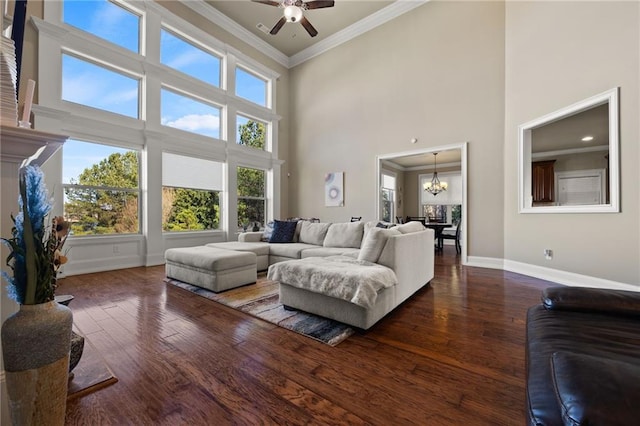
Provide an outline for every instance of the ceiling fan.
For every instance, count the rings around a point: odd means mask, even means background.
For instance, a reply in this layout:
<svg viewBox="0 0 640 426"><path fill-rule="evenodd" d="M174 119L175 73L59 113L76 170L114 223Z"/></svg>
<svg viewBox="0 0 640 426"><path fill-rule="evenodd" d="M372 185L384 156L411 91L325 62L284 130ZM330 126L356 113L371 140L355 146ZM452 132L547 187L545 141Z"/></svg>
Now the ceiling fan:
<svg viewBox="0 0 640 426"><path fill-rule="evenodd" d="M316 30L303 14L303 11L322 8L334 7L335 1L333 0L313 0L305 2L301 0L284 0L280 1L266 0L251 0L254 2L266 4L272 6L280 7L284 9L284 15L273 27L270 31L270 34L276 35L286 22L300 22L311 37L315 37L318 33Z"/></svg>

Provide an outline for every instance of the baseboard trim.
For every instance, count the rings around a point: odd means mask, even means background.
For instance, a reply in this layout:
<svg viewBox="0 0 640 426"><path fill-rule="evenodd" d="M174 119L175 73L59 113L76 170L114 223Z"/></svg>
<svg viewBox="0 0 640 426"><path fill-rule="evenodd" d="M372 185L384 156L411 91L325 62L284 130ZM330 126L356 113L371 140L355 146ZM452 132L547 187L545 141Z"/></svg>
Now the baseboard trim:
<svg viewBox="0 0 640 426"><path fill-rule="evenodd" d="M504 260L497 258L482 257L474 256L468 256L466 266L487 268L494 269L504 269Z"/></svg>
<svg viewBox="0 0 640 426"><path fill-rule="evenodd" d="M162 254L160 254L150 255L146 257L146 261L145 266L156 266L165 264L165 260L163 252Z"/></svg>
<svg viewBox="0 0 640 426"><path fill-rule="evenodd" d="M504 270L521 274L553 282L559 284L570 286L601 288L636 291L640 291L640 287L629 284L614 281L570 272L504 259Z"/></svg>
<svg viewBox="0 0 640 426"><path fill-rule="evenodd" d="M65 266L65 276L79 275L84 274L114 270L145 266L144 259L140 256L133 257L129 257L111 258L99 261L92 261L70 262Z"/></svg>

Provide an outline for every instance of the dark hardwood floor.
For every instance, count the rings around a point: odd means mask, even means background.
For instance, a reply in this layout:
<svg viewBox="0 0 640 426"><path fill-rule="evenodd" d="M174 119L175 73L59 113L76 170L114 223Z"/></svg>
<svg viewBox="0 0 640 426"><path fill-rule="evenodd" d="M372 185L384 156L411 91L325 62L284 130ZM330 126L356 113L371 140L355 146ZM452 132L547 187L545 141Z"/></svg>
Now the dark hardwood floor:
<svg viewBox="0 0 640 426"><path fill-rule="evenodd" d="M90 339L119 379L118 383L68 403L67 425L250 425L259 424L484 425L524 425L524 357L526 308L539 302L541 290L551 283L504 271L460 266L453 246L446 246L444 254L437 254L434 280L368 331L358 333L336 347L330 347L164 283L164 267L137 268L69 277L60 280L59 294L74 294L72 309L77 328Z"/></svg>

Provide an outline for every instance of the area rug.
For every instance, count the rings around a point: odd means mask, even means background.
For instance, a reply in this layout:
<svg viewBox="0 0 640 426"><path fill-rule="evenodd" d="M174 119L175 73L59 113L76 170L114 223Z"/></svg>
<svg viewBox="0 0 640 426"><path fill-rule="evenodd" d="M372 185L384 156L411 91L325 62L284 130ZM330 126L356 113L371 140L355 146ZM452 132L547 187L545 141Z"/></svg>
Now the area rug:
<svg viewBox="0 0 640 426"><path fill-rule="evenodd" d="M118 381L96 348L91 343L87 336L79 332L85 338L83 352L78 364L73 370L73 375L68 384L68 393L67 400L75 399L86 395L113 384Z"/></svg>
<svg viewBox="0 0 640 426"><path fill-rule="evenodd" d="M279 301L278 288L278 283L264 279L259 279L257 283L218 293L170 278L165 278L166 282L201 296L251 315L284 328L332 346L336 346L355 332L353 328L345 324L333 320L296 310L285 310L283 306Z"/></svg>

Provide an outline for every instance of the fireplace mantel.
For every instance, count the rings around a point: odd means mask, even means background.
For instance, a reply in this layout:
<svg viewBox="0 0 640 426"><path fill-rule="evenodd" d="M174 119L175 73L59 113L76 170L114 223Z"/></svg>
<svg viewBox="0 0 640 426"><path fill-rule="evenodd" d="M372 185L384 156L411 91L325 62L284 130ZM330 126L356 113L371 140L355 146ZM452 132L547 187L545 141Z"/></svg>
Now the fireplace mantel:
<svg viewBox="0 0 640 426"><path fill-rule="evenodd" d="M2 162L19 163L35 154L39 149L44 148L34 163L41 165L59 149L61 148L68 137L66 136L43 132L27 128L14 127L2 125L0 129L1 147L1 154Z"/></svg>

